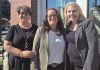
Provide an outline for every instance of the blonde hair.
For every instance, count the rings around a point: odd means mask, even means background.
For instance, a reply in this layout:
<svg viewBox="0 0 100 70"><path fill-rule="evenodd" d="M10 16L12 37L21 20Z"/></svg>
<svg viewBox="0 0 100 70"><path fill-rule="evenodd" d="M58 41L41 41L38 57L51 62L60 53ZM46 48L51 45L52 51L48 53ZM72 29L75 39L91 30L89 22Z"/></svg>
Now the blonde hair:
<svg viewBox="0 0 100 70"><path fill-rule="evenodd" d="M69 21L67 15L67 10L69 6L71 6L75 7L79 14L79 20L82 20L86 18L83 14L83 13L80 7L77 3L73 2L69 2L69 4L68 2L64 9L64 21L65 23Z"/></svg>

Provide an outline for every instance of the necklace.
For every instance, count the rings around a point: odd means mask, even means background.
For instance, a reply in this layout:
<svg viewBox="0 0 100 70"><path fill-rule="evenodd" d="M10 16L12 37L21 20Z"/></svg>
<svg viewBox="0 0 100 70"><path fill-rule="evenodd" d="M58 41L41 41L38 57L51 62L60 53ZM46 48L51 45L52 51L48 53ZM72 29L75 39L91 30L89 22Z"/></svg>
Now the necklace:
<svg viewBox="0 0 100 70"><path fill-rule="evenodd" d="M25 46L24 50L28 50L28 40L29 34L28 36L29 32L29 28L28 30L25 30L21 28L21 31L25 41Z"/></svg>

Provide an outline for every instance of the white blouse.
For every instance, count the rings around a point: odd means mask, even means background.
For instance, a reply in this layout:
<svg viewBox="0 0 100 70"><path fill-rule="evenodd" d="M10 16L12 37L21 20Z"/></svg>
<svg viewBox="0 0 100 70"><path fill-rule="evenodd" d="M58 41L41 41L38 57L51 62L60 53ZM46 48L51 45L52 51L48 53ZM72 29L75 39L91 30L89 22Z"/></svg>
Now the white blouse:
<svg viewBox="0 0 100 70"><path fill-rule="evenodd" d="M49 54L48 59L48 64L56 63L60 63L59 64L63 62L63 57L65 45L64 39L62 35L58 36L55 32L51 31L49 31L49 41L48 45L49 43L48 52L48 56Z"/></svg>

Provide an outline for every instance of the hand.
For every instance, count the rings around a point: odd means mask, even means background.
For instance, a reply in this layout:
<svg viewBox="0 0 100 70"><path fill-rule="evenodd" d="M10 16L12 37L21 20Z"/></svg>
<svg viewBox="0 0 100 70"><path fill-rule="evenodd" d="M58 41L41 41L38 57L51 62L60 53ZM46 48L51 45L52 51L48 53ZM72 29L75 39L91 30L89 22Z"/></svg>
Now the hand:
<svg viewBox="0 0 100 70"><path fill-rule="evenodd" d="M22 51L22 57L25 58L30 58L34 56L34 53L32 51L26 50L27 51Z"/></svg>

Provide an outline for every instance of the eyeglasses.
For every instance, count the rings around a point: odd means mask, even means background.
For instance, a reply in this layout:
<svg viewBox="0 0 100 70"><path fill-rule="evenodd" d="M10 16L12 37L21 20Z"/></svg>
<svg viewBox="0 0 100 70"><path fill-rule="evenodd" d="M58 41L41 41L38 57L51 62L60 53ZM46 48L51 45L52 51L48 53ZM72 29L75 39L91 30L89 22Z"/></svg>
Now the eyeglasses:
<svg viewBox="0 0 100 70"><path fill-rule="evenodd" d="M56 19L57 15L49 15L47 16L48 18L55 17Z"/></svg>
<svg viewBox="0 0 100 70"><path fill-rule="evenodd" d="M21 12L18 14L27 15L30 13L26 12Z"/></svg>

